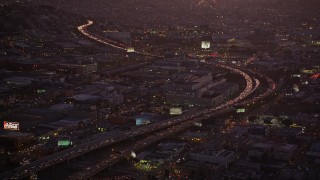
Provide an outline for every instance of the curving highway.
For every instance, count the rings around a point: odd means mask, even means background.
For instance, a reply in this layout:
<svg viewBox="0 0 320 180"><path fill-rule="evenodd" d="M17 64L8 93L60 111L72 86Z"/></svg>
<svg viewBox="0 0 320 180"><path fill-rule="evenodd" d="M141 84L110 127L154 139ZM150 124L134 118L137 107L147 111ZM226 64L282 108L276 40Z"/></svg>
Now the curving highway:
<svg viewBox="0 0 320 180"><path fill-rule="evenodd" d="M124 50L126 51L129 49L126 46L116 41L106 38L101 37L97 35L94 35L87 30L87 28L93 24L94 22L90 20L88 20L88 23L83 25L78 26L78 30L84 35L93 40L101 43L106 45L120 50ZM163 58L164 56L152 54L150 53L138 51L135 50L134 52L141 55L154 57Z"/></svg>
<svg viewBox="0 0 320 180"><path fill-rule="evenodd" d="M258 88L260 84L259 80L251 77L245 72L240 69L221 64L215 64L215 66L226 69L234 73L241 75L246 81L246 87L237 97L222 104L216 107L199 110L193 109L187 113L180 116L144 126L123 132L119 132L111 135L103 134L97 139L62 151L30 163L30 164L13 169L0 174L0 179L19 179L30 176L32 174L56 165L60 163L71 159L100 148L122 141L157 131L163 129L165 133L158 133L144 140L137 142L135 146L130 150L138 150L154 142L166 137L166 134L174 134L182 129L187 128L193 125L193 122L199 121L205 115L210 115L212 116L231 111L236 103L238 103L243 100L251 94ZM75 175L75 179L83 179L88 178L107 167L117 162L122 155L114 155L104 160L95 167L91 167L87 172L82 172ZM117 49L123 50L127 50L127 48L116 42L87 32L86 28L94 23L89 20L87 24L79 26L78 29L82 34L96 41ZM259 73L248 70L249 72L267 80L269 87L267 91L254 98L240 102L246 104L268 96L276 90L276 84L268 77ZM147 53L141 52L135 52L142 55L157 57L163 57ZM128 149L124 154L128 153L129 149Z"/></svg>

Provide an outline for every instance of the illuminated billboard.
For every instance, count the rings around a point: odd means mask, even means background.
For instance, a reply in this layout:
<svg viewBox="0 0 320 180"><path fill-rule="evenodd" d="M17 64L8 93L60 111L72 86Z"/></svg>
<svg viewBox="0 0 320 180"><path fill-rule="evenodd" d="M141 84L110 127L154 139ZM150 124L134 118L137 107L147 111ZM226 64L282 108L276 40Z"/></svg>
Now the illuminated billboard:
<svg viewBox="0 0 320 180"><path fill-rule="evenodd" d="M143 125L151 123L150 122L150 120L148 119L141 118L137 118L136 121L136 125Z"/></svg>
<svg viewBox="0 0 320 180"><path fill-rule="evenodd" d="M135 51L134 48L135 47L128 47L127 52L130 53Z"/></svg>
<svg viewBox="0 0 320 180"><path fill-rule="evenodd" d="M132 158L136 158L136 153L133 151L131 151L131 154L130 154Z"/></svg>
<svg viewBox="0 0 320 180"><path fill-rule="evenodd" d="M68 140L58 140L58 146L61 147L61 146L66 147L72 145L72 142Z"/></svg>
<svg viewBox="0 0 320 180"><path fill-rule="evenodd" d="M170 115L181 115L182 113L182 108L170 108Z"/></svg>
<svg viewBox="0 0 320 180"><path fill-rule="evenodd" d="M245 111L245 109L243 108L239 109L237 109L236 112L239 113L244 113Z"/></svg>
<svg viewBox="0 0 320 180"><path fill-rule="evenodd" d="M202 49L206 49L210 48L210 41L202 41L201 46Z"/></svg>
<svg viewBox="0 0 320 180"><path fill-rule="evenodd" d="M4 129L7 130L19 130L19 122L12 122L4 121Z"/></svg>
<svg viewBox="0 0 320 180"><path fill-rule="evenodd" d="M46 90L42 89L37 89L36 93L37 91L37 94L42 94L46 92Z"/></svg>

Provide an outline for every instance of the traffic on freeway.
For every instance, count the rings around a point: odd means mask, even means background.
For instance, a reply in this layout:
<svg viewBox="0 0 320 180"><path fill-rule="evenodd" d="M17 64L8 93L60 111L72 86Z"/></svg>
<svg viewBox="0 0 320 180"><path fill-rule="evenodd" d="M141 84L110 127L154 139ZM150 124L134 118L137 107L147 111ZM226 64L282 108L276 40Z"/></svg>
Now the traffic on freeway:
<svg viewBox="0 0 320 180"><path fill-rule="evenodd" d="M182 127L187 127L192 124L191 122L197 121L197 118L208 114L211 116L221 113L229 112L233 106L254 92L259 87L259 80L255 79L255 87L253 87L253 78L251 77L241 69L221 64L214 64L214 65L240 75L245 79L246 83L245 89L239 94L239 96L220 105L215 107L200 110L194 109L178 117L172 118L162 121L137 128L123 132L118 132L111 135L109 134L102 135L97 139L62 151L57 153L35 161L27 165L19 167L1 174L0 175L1 179L18 179L29 176L33 173L40 171L57 164L71 159L77 157L94 150L122 141L159 130L167 128L169 129L169 134L174 133L180 129L178 128L169 128L178 125ZM127 48L118 44L114 41L92 35L86 31L87 27L93 24L93 21L88 21L87 24L79 26L78 29L84 35L96 41L121 50L127 50ZM276 88L276 84L268 77L256 72L250 72L266 79L269 85L269 89L265 92L247 101L243 101L247 103L255 101L271 94ZM104 163L107 165L111 165L114 161L109 160ZM143 52L135 52L143 55L156 56L151 54L147 54ZM154 137L155 139L163 137L158 135ZM116 160L118 156L115 156L111 159ZM148 144L147 142L142 142L144 146ZM105 167L101 165L98 169Z"/></svg>
<svg viewBox="0 0 320 180"><path fill-rule="evenodd" d="M107 38L103 38L96 35L94 35L87 31L87 28L93 24L94 22L90 20L88 20L88 23L80 26L78 26L78 30L84 35L91 39L95 40L96 41L112 47L118 49L127 51L128 49L129 48L120 43L113 40ZM143 55L146 56L157 57L162 58L163 56L152 54L146 52L142 52L134 50L136 51L133 51L137 54Z"/></svg>

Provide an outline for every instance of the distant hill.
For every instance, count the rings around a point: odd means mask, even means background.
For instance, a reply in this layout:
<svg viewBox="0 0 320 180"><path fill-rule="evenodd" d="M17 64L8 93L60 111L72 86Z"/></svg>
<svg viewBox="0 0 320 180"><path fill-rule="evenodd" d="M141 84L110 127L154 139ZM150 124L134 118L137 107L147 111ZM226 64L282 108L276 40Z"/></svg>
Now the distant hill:
<svg viewBox="0 0 320 180"><path fill-rule="evenodd" d="M232 11L236 8L244 9L248 8L252 8L263 11L267 8L276 10L279 12L283 12L284 10L293 11L300 9L307 9L311 12L317 12L320 4L320 0L214 0L160 0L89 0L34 0L39 4L45 4L54 6L60 9L64 9L66 11L76 13L86 17L100 18L109 21L121 24L148 23L168 23L187 22L193 19L197 19L200 21L208 16L214 17L214 13L225 10ZM201 6L198 4L203 4L208 6ZM211 5L213 1L215 5Z"/></svg>
<svg viewBox="0 0 320 180"><path fill-rule="evenodd" d="M214 18L221 13L225 16L233 17L235 11L242 11L241 14L248 13L247 9L254 9L258 11L263 11L267 9L273 9L277 12L291 11L292 12L317 13L320 6L320 0L214 0L160 0L162 1L154 0L19 0L18 4L16 0L6 0L0 2L0 31L19 31L27 29L36 29L37 26L46 27L48 31L56 31L59 33L62 29L58 27L67 27L78 23L82 23L86 20L80 17L100 19L106 22L111 22L115 24L128 25L133 25L156 24L160 23L169 25L186 24L192 21L198 22L202 21L205 22L209 17ZM199 6L199 4L209 5L211 6ZM213 7L209 3L215 2ZM39 21L34 17L41 17Z"/></svg>

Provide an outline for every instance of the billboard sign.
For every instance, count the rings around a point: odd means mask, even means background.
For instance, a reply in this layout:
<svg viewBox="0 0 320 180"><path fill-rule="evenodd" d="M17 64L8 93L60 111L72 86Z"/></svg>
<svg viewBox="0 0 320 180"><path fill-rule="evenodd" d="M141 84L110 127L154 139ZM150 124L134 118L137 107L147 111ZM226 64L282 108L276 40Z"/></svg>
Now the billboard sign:
<svg viewBox="0 0 320 180"><path fill-rule="evenodd" d="M241 109L237 109L236 112L239 113L245 113L246 109L245 111L245 108L239 108Z"/></svg>
<svg viewBox="0 0 320 180"><path fill-rule="evenodd" d="M7 130L19 130L19 122L12 122L4 121L4 129Z"/></svg>
<svg viewBox="0 0 320 180"><path fill-rule="evenodd" d="M201 46L202 49L209 49L210 47L210 41L202 41Z"/></svg>
<svg viewBox="0 0 320 180"><path fill-rule="evenodd" d="M135 52L134 47L128 47L127 51L128 53Z"/></svg>
<svg viewBox="0 0 320 180"><path fill-rule="evenodd" d="M143 125L151 123L150 122L150 120L148 119L141 118L137 118L136 121L136 125Z"/></svg>
<svg viewBox="0 0 320 180"><path fill-rule="evenodd" d="M58 144L59 148L60 146L64 147L72 145L72 142L68 140L58 140Z"/></svg>
<svg viewBox="0 0 320 180"><path fill-rule="evenodd" d="M130 154L132 158L136 158L136 153L133 151L131 151L131 154Z"/></svg>
<svg viewBox="0 0 320 180"><path fill-rule="evenodd" d="M182 108L170 108L170 115L181 115L182 113Z"/></svg>
<svg viewBox="0 0 320 180"><path fill-rule="evenodd" d="M46 90L42 89L38 89L36 90L37 94L42 94L46 92Z"/></svg>

